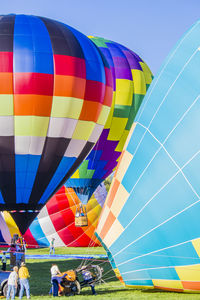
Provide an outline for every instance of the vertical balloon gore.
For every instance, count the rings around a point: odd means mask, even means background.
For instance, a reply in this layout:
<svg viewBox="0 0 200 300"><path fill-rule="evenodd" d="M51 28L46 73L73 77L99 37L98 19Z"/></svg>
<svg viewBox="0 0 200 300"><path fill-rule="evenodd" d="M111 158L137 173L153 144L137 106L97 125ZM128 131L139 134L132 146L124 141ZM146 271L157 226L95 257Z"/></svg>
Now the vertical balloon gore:
<svg viewBox="0 0 200 300"><path fill-rule="evenodd" d="M16 211L13 215L21 231L24 232L33 217L29 211L39 211L50 198L74 172L91 150L101 134L109 113L112 100L112 84L111 71L102 59L101 55L91 40L76 30L62 23L45 18L28 15L9 15L0 17L0 210Z"/></svg>

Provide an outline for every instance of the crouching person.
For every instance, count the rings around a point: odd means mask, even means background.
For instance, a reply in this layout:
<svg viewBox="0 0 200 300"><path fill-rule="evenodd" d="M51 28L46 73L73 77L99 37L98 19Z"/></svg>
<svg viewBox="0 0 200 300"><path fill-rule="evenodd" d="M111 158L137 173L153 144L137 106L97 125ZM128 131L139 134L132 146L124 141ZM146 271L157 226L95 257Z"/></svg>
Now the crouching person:
<svg viewBox="0 0 200 300"><path fill-rule="evenodd" d="M91 288L92 294L95 295L96 295L96 293L95 289L93 276L92 272L91 272L88 270L83 268L82 271L82 276L86 284L87 283Z"/></svg>
<svg viewBox="0 0 200 300"><path fill-rule="evenodd" d="M22 299L24 291L25 288L26 291L26 295L27 299L30 299L30 293L29 280L28 278L30 277L28 269L23 261L21 264L21 266L19 270L19 274L20 286L19 299Z"/></svg>
<svg viewBox="0 0 200 300"><path fill-rule="evenodd" d="M17 290L18 276L18 268L16 265L13 269L13 270L10 274L8 278L8 288L6 298L8 300L10 299L10 296L12 300L15 299L15 295Z"/></svg>

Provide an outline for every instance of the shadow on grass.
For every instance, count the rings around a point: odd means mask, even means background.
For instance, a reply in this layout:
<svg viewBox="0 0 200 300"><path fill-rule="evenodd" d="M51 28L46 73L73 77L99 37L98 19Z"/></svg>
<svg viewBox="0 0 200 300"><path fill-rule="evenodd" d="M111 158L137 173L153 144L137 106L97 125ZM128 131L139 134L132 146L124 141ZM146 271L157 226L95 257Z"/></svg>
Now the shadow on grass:
<svg viewBox="0 0 200 300"><path fill-rule="evenodd" d="M144 290L140 290L144 293L148 293L148 294L152 293L153 295L153 293L157 294L161 293L159 294L177 294L178 296L181 295L190 295L190 296L194 295L198 296L199 294L198 290L195 294L195 292L190 293L192 292L188 292L184 291L184 293L181 291L174 291L158 289L146 289Z"/></svg>
<svg viewBox="0 0 200 300"><path fill-rule="evenodd" d="M105 290L97 290L97 294L99 295L103 295L107 294L105 295L113 294L117 292L121 292L124 291L122 292L129 291L130 293L130 289L122 288L124 289L120 288L122 289L118 288L120 289L106 289L106 285L105 287ZM86 296L92 295L91 294L91 292L87 290L82 290L81 293L81 295Z"/></svg>
<svg viewBox="0 0 200 300"><path fill-rule="evenodd" d="M75 260L61 260L57 261L57 260L40 261L36 260L37 261L31 260L32 261L27 260L26 264L29 270L30 276L30 290L32 295L35 296L39 296L48 295L49 292L51 287L51 280L50 269L53 263L57 264L61 272L68 270L77 268L84 261L77 259L73 259ZM106 282L118 280L115 276L114 272L113 271L109 262L102 259L97 262L92 260L87 260L87 264L97 264L104 268L104 273L102 274L107 274L106 277L107 277ZM115 290L109 290L105 291L99 291L98 294L111 293L115 292ZM81 293L82 294L88 295L90 291L84 291L84 288Z"/></svg>

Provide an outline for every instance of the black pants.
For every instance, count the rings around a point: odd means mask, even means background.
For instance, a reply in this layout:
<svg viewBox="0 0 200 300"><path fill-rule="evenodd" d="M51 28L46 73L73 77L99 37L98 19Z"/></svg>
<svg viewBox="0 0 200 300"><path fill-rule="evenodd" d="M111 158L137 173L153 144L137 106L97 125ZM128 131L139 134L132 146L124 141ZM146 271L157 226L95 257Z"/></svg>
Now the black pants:
<svg viewBox="0 0 200 300"><path fill-rule="evenodd" d="M2 270L5 271L6 271L6 263L2 263Z"/></svg>

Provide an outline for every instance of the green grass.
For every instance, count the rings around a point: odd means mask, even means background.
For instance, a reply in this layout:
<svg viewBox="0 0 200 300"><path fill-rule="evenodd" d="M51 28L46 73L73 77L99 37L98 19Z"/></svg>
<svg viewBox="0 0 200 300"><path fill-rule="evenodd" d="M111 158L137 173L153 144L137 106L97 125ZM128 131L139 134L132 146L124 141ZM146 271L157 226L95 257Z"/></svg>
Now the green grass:
<svg viewBox="0 0 200 300"><path fill-rule="evenodd" d="M132 289L124 287L117 279L114 274L108 261L101 259L93 263L100 264L104 269L104 274L105 283L100 285L96 286L97 296L92 296L90 288L85 288L81 290L81 295L73 296L72 299L76 300L93 299L120 299L127 300L125 299L150 300L158 299L167 300L193 300L200 299L200 294L186 294L180 293L164 292L153 290L144 290ZM48 294L51 286L50 281L50 270L52 263L56 263L62 272L64 271L78 267L82 261L77 259L72 259L68 260L27 260L26 262L31 276L30 281L31 298L35 300L45 300L54 298ZM106 254L103 248L56 248L56 254ZM28 250L28 254L48 254L49 250L47 247L46 249L42 249ZM89 263L89 260L86 262Z"/></svg>
<svg viewBox="0 0 200 300"><path fill-rule="evenodd" d="M68 247L70 248L64 247L59 247L55 249L55 254L83 254L87 255L96 254L102 254L106 255L106 252L103 247L90 247L92 248L84 247L81 248L77 247ZM27 250L27 254L41 254L41 255L45 254L49 254L49 248L41 248L39 249L29 249Z"/></svg>

